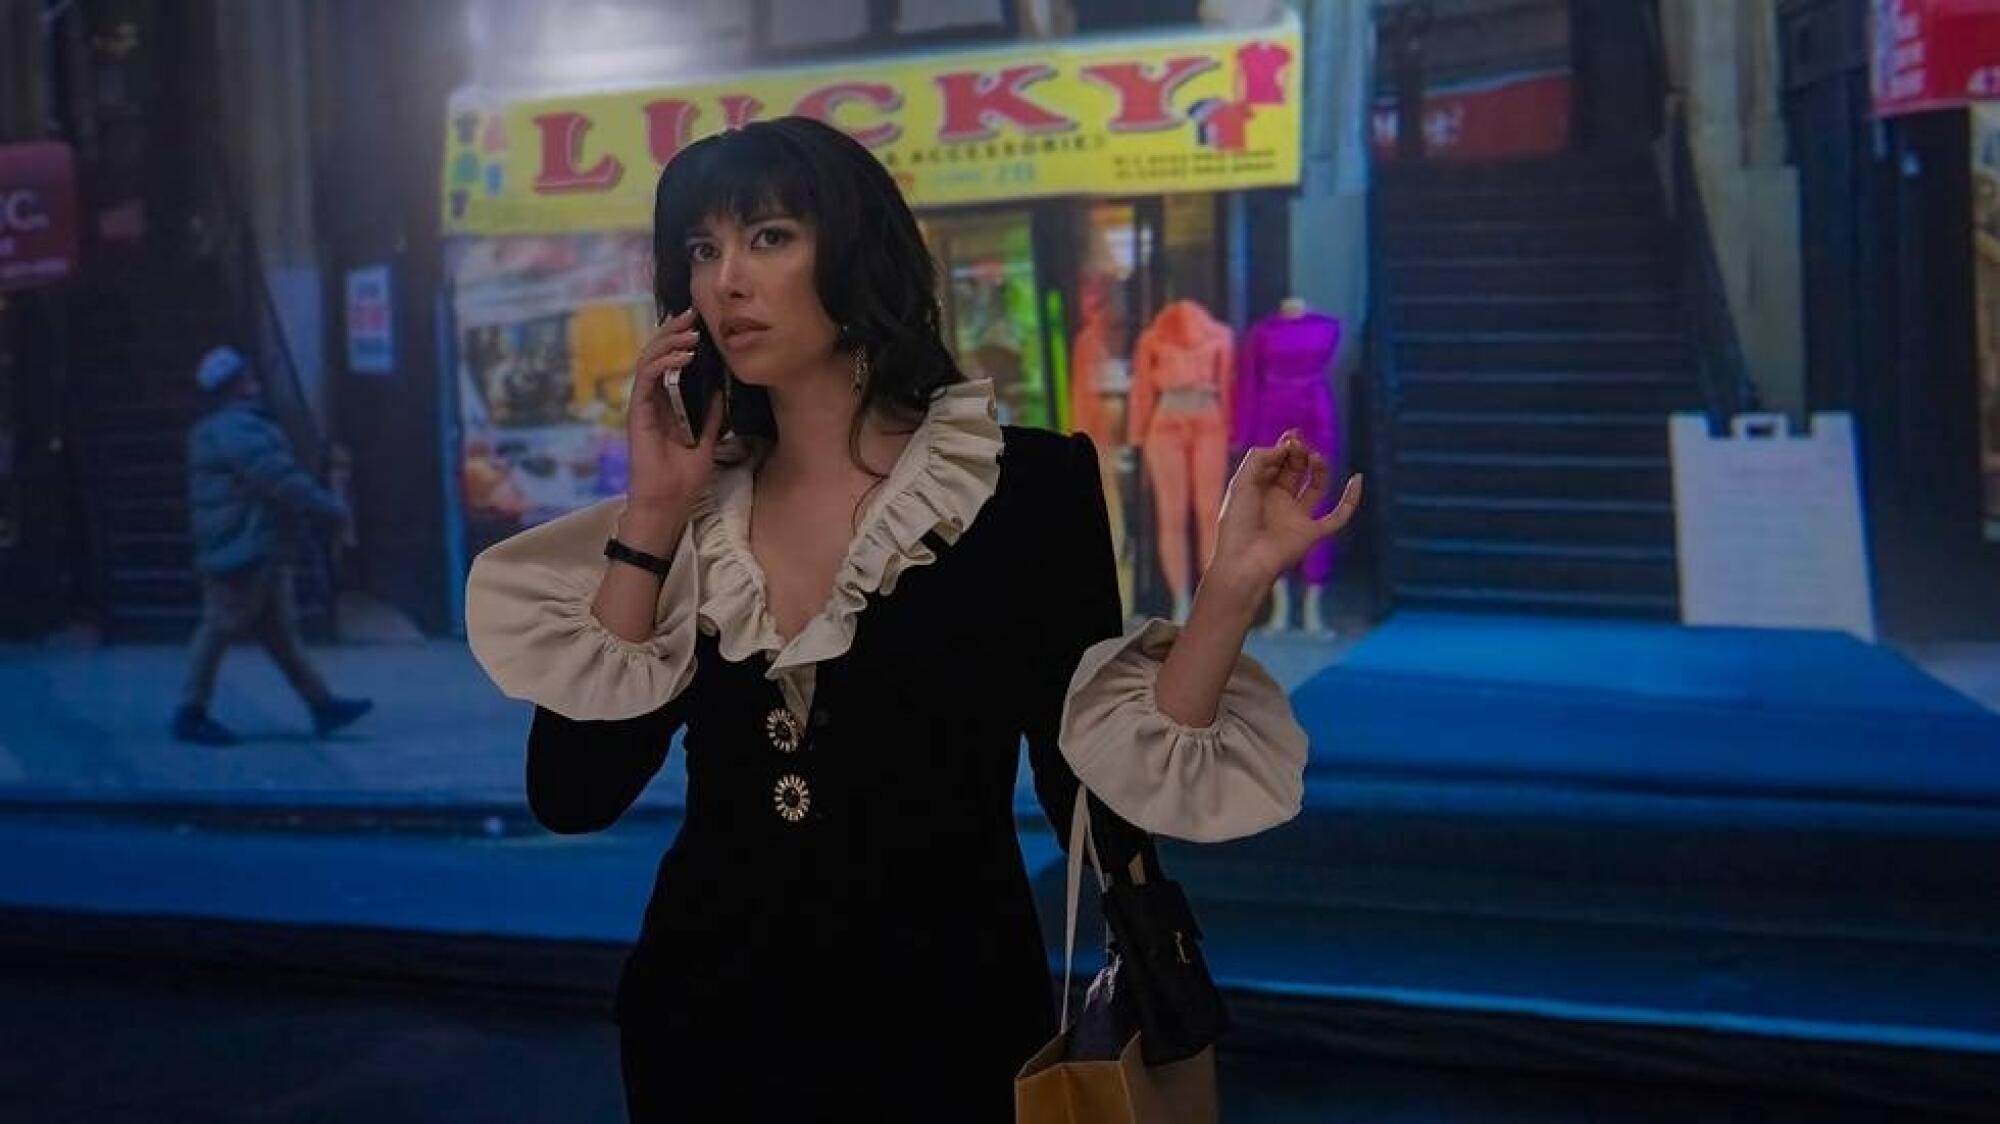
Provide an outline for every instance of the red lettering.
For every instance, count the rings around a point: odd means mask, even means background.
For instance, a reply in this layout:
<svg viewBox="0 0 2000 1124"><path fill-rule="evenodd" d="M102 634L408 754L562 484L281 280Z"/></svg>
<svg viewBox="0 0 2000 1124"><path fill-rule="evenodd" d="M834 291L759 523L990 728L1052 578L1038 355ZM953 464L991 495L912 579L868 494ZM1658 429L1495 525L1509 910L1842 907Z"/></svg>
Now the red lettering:
<svg viewBox="0 0 2000 1124"><path fill-rule="evenodd" d="M647 103L641 110L645 117L649 154L655 165L664 166L690 141L693 123L701 111L691 103L681 99L664 99Z"/></svg>
<svg viewBox="0 0 2000 1124"><path fill-rule="evenodd" d="M1082 76L1110 88L1119 96L1119 110L1107 125L1111 130L1124 132L1164 130L1179 126L1183 119L1170 105L1172 94L1188 80L1217 66L1216 60L1200 57L1182 57L1168 60L1164 65L1164 73L1156 77L1151 66L1143 63L1102 64L1081 68Z"/></svg>
<svg viewBox="0 0 2000 1124"><path fill-rule="evenodd" d="M665 165L692 141L695 123L702 111L691 102L680 99L663 99L644 106L650 156L657 165ZM752 95L730 94L717 98L723 112L723 129L738 129L760 117L765 105Z"/></svg>
<svg viewBox="0 0 2000 1124"><path fill-rule="evenodd" d="M801 97L794 109L795 113L843 128L857 141L870 148L878 147L892 142L900 135L900 126L891 121L865 127L845 128L836 119L842 106L856 102L864 102L885 113L894 113L902 107L902 101L895 87L883 83L841 82L814 90Z"/></svg>
<svg viewBox="0 0 2000 1124"><path fill-rule="evenodd" d="M592 124L586 115L573 112L539 115L533 120L542 137L541 167L534 184L535 192L546 194L608 191L618 183L624 171L623 163L607 153L586 171L578 167L585 138Z"/></svg>
<svg viewBox="0 0 2000 1124"><path fill-rule="evenodd" d="M1029 135L1066 131L1075 127L1075 121L1028 100L1022 93L1022 88L1055 75L1054 67L1031 64L1007 68L996 75L976 71L945 73L935 78L943 97L943 121L938 135L941 141L981 140L994 138L998 132L988 118L1004 118Z"/></svg>
<svg viewBox="0 0 2000 1124"><path fill-rule="evenodd" d="M725 129L738 129L759 118L764 108L764 103L751 95L732 94L722 96L719 100L724 110L725 122Z"/></svg>

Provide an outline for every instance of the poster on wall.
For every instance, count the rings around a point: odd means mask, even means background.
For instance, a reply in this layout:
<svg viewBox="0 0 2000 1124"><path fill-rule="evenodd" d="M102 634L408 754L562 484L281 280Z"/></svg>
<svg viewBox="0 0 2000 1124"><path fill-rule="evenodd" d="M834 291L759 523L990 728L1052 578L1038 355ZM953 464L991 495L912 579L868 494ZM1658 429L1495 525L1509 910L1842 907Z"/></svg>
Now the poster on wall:
<svg viewBox="0 0 2000 1124"><path fill-rule="evenodd" d="M2000 105L1978 102L1971 107L1972 237L1974 246L1976 351L1984 535L1988 541L2000 542Z"/></svg>
<svg viewBox="0 0 2000 1124"><path fill-rule="evenodd" d="M347 336L348 370L357 374L383 375L392 373L395 367L394 324L390 270L386 264L348 270L346 281L345 313Z"/></svg>
<svg viewBox="0 0 2000 1124"><path fill-rule="evenodd" d="M537 236L468 240L454 246L451 254L461 426L460 477L468 540L472 552L515 532L625 491L630 476L624 417L633 363L653 324L649 238L643 233Z"/></svg>

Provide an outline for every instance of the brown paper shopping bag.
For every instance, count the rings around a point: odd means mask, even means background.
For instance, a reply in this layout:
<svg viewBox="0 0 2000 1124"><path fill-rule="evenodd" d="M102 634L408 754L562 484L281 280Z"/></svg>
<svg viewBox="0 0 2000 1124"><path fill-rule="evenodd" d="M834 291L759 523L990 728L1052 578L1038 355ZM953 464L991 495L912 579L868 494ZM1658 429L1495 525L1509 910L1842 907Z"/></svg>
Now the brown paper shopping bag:
<svg viewBox="0 0 2000 1124"><path fill-rule="evenodd" d="M1075 1026L1070 1022L1070 983L1083 861L1089 851L1092 865L1101 871L1089 833L1086 793L1079 789L1073 814L1068 861L1063 1001L1060 1032L1025 1064L1015 1080L1016 1124L1216 1124L1219 1119L1213 1047L1169 1065L1148 1066L1143 1063L1140 1036L1117 1006L1117 961L1100 972L1085 998Z"/></svg>

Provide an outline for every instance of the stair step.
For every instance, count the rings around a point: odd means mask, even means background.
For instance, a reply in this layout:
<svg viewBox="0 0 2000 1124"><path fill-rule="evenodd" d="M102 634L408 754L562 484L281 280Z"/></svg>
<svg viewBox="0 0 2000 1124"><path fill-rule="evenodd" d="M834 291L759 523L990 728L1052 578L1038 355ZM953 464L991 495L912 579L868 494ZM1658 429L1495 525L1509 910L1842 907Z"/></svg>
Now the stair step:
<svg viewBox="0 0 2000 1124"><path fill-rule="evenodd" d="M154 512L171 510L184 511L187 507L185 496L175 499L153 496L138 496L122 495L111 498L106 501L108 509L114 512Z"/></svg>
<svg viewBox="0 0 2000 1124"><path fill-rule="evenodd" d="M1586 297L1602 292L1666 287L1675 283L1677 273L1669 259L1659 254L1470 255L1452 253L1386 259L1387 292L1398 298L1438 294L1543 295Z"/></svg>
<svg viewBox="0 0 2000 1124"><path fill-rule="evenodd" d="M1470 539L1513 542L1567 542L1607 545L1646 545L1671 549L1675 542L1675 514L1671 503L1648 501L1590 500L1542 497L1486 497L1471 495L1406 495L1393 500L1394 524L1399 532L1418 539Z"/></svg>
<svg viewBox="0 0 2000 1124"><path fill-rule="evenodd" d="M102 429L109 432L183 432L198 417L198 409L193 403L176 403L164 400L149 401L111 399L96 406Z"/></svg>
<svg viewBox="0 0 2000 1124"><path fill-rule="evenodd" d="M176 455L184 453L187 440L185 433L152 431L140 429L104 429L96 434L95 441L100 448L117 450L122 454L149 451Z"/></svg>
<svg viewBox="0 0 2000 1124"><path fill-rule="evenodd" d="M1658 255L1668 246L1672 229L1659 220L1623 218L1611 220L1592 219L1532 222L1522 221L1415 221L1389 224L1380 234L1383 251L1392 262L1406 256L1431 257L1440 255L1525 257L1610 256L1629 254Z"/></svg>
<svg viewBox="0 0 2000 1124"><path fill-rule="evenodd" d="M1616 545L1440 538L1399 537L1394 541L1398 549L1435 554L1466 555L1505 558L1627 562L1672 562L1676 556L1674 548L1636 545Z"/></svg>
<svg viewBox="0 0 2000 1124"><path fill-rule="evenodd" d="M1459 412L1405 410L1397 418L1396 446L1407 451L1582 454L1664 454L1668 448L1667 415L1647 413L1593 413Z"/></svg>
<svg viewBox="0 0 2000 1124"><path fill-rule="evenodd" d="M1380 202L1380 215L1391 223L1426 218L1538 219L1543 218L1597 218L1642 217L1656 221L1666 212L1657 186L1651 183L1580 183L1529 191L1508 187L1446 181L1428 185L1404 185L1394 192L1386 192Z"/></svg>
<svg viewBox="0 0 2000 1124"><path fill-rule="evenodd" d="M1425 540L1398 537L1393 543L1398 582L1465 588L1490 588L1671 598L1677 593L1678 573L1672 547L1462 540L1454 539Z"/></svg>
<svg viewBox="0 0 2000 1124"><path fill-rule="evenodd" d="M1614 372L1531 372L1405 371L1398 378L1399 398L1404 410L1480 412L1516 411L1590 413L1594 412L1667 414L1704 408L1703 394L1693 374L1678 372L1636 373Z"/></svg>
<svg viewBox="0 0 2000 1124"><path fill-rule="evenodd" d="M1395 297L1392 301L1392 322L1398 330L1425 331L1601 331L1659 333L1669 332L1682 325L1680 306L1671 294L1654 289L1581 295L1507 295L1472 292L1458 292Z"/></svg>
<svg viewBox="0 0 2000 1124"><path fill-rule="evenodd" d="M1657 182L1657 171L1648 155L1619 152L1566 152L1558 154L1509 160L1458 162L1385 163L1377 173L1387 193L1444 189L1542 191L1573 189L1582 185L1635 189Z"/></svg>
<svg viewBox="0 0 2000 1124"><path fill-rule="evenodd" d="M1672 502L1671 476L1666 456L1536 455L1513 453L1463 453L1428 451L1402 451L1395 455L1396 489L1403 495L1475 495L1483 497L1512 497L1559 495L1594 501Z"/></svg>
<svg viewBox="0 0 2000 1124"><path fill-rule="evenodd" d="M173 567L162 567L131 565L118 565L111 568L110 575L114 581L128 581L179 582L196 580L193 573L187 566Z"/></svg>
<svg viewBox="0 0 2000 1124"><path fill-rule="evenodd" d="M1402 415L1402 423L1422 425L1487 425L1500 427L1545 428L1588 428L1607 427L1631 429L1649 428L1666 425L1666 418L1648 413L1549 413L1523 412L1454 412L1408 411Z"/></svg>
<svg viewBox="0 0 2000 1124"><path fill-rule="evenodd" d="M1596 616L1677 617L1679 609L1677 596L1637 593L1607 593L1573 590L1507 589L1484 586L1454 586L1397 582L1393 589L1398 604L1413 608L1442 608L1497 612L1554 612Z"/></svg>
<svg viewBox="0 0 2000 1124"><path fill-rule="evenodd" d="M1654 371L1693 367L1693 356L1686 338L1678 334L1658 332L1447 332L1397 331L1393 337L1398 364L1408 370L1459 369L1502 371L1536 371L1554 368L1584 368L1611 371Z"/></svg>

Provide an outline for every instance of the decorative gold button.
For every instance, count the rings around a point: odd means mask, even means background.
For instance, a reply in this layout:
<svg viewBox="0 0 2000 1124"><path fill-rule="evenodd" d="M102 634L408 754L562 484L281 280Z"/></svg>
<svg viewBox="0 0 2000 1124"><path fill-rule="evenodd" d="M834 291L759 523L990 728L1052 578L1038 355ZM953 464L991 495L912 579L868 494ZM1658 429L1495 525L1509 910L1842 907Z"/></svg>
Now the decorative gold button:
<svg viewBox="0 0 2000 1124"><path fill-rule="evenodd" d="M810 791L805 781L796 775L788 773L777 781L774 794L774 804L779 815L789 822L798 823L804 819L810 807Z"/></svg>
<svg viewBox="0 0 2000 1124"><path fill-rule="evenodd" d="M802 740L801 726L796 716L786 707L779 707L768 713L766 721L766 732L773 746L781 752L789 754L798 751Z"/></svg>

